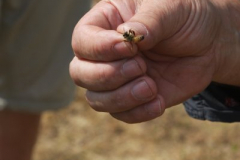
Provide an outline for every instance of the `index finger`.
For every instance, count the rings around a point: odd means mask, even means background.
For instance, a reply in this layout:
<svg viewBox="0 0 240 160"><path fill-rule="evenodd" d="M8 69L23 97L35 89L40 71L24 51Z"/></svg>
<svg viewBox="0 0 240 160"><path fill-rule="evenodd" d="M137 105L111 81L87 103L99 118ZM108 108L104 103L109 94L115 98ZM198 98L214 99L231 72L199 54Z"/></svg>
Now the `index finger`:
<svg viewBox="0 0 240 160"><path fill-rule="evenodd" d="M131 44L123 41L124 39L121 33L118 33L116 30L117 26L123 23L123 21L117 9L110 3L105 2L101 2L87 13L79 22L76 26L73 33L72 42L72 46L75 54L78 58L82 58L90 60L99 61L111 61L134 56L137 52L137 48L135 44Z"/></svg>

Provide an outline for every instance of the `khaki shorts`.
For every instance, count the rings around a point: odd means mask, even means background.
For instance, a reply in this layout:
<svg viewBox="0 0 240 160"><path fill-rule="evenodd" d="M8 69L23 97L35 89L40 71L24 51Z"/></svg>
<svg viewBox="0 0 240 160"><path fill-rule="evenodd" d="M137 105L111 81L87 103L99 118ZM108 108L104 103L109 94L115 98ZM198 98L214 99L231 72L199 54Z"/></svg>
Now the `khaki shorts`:
<svg viewBox="0 0 240 160"><path fill-rule="evenodd" d="M86 0L0 0L0 87L0 109L8 109L20 111L39 112L46 110L58 109L67 105L72 100L74 93L74 85L69 75L68 67L73 55L71 47L71 36L73 29L77 22L89 9L90 5L90 1Z"/></svg>

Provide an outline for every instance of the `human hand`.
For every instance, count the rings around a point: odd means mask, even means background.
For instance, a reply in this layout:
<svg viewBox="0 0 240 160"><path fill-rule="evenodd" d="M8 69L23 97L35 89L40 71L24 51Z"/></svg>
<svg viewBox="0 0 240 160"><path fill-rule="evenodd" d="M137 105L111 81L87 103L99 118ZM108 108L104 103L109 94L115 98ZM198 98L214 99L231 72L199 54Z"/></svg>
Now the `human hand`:
<svg viewBox="0 0 240 160"><path fill-rule="evenodd" d="M228 52L235 56L237 42L231 39L232 28L229 25L222 23L229 20L223 14L226 0L219 4L209 0L165 0L161 1L157 0L104 0L99 3L81 19L75 28L73 35L72 45L75 53L75 57L71 63L70 68L71 75L76 84L87 89L86 98L92 108L98 111L104 112L108 112L114 117L125 122L130 123L142 122L153 119L161 115L166 108L180 103L196 94L200 92L213 80L221 82L225 82L226 73L222 76L223 71L221 65L228 65L222 58ZM132 28L139 35L144 35L145 39L138 44L134 44L127 42L123 42L122 34ZM222 47L223 41L227 36L229 42L233 42L227 46Z"/></svg>

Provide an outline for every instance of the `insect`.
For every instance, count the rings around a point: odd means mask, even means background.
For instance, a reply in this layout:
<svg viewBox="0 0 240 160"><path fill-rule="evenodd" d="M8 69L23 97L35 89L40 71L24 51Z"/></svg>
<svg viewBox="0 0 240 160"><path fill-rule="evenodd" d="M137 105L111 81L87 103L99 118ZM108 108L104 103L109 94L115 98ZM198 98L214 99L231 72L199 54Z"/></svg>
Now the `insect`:
<svg viewBox="0 0 240 160"><path fill-rule="evenodd" d="M130 42L137 43L143 40L144 38L144 36L142 35L138 35L136 36L134 31L131 29L128 31L124 32L123 37L124 37L124 41L126 42Z"/></svg>

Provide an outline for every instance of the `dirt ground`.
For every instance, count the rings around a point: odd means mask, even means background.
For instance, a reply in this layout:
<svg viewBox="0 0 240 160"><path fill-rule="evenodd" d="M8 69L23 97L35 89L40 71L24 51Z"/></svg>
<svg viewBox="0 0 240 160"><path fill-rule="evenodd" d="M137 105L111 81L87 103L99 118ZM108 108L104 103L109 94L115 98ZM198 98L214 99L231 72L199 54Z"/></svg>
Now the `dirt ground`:
<svg viewBox="0 0 240 160"><path fill-rule="evenodd" d="M40 133L33 157L33 160L194 160L234 160L240 158L240 123L235 123L231 124L217 123L196 120L191 118L186 114L182 105L173 107L167 110L163 116L152 121L138 124L125 124L114 119L109 115L105 113L98 113L92 110L86 103L84 99L84 89L79 89L76 100L67 108L56 112L46 112L43 116L41 124Z"/></svg>

